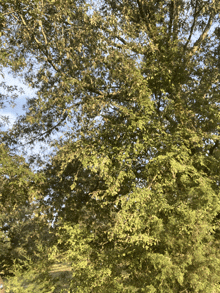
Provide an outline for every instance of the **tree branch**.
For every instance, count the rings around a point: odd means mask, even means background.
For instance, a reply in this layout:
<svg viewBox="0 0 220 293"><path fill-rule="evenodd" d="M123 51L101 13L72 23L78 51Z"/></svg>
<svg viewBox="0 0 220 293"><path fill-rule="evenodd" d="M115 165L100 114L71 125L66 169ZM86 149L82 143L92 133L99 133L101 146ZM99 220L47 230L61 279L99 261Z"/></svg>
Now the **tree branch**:
<svg viewBox="0 0 220 293"><path fill-rule="evenodd" d="M197 12L196 13L198 1L196 1L195 11L194 16L193 23L191 27L189 36L185 45L184 46L184 51L185 51L192 37L193 31L195 27L197 18L199 14L199 13L202 9L202 8Z"/></svg>
<svg viewBox="0 0 220 293"><path fill-rule="evenodd" d="M212 13L209 18L208 22L205 28L200 36L194 44L191 50L191 54L194 54L197 49L206 37L211 27L213 19L213 13Z"/></svg>

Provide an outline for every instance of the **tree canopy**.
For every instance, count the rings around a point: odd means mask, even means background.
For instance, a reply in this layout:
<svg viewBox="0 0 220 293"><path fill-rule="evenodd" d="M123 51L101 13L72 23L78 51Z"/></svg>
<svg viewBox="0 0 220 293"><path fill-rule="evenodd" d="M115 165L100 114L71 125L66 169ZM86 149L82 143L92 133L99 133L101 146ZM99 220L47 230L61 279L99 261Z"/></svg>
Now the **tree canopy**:
<svg viewBox="0 0 220 293"><path fill-rule="evenodd" d="M13 128L2 136L3 143L12 150L35 146L37 142L43 142L51 148L50 158L46 158L43 167L34 175L43 177L40 183L36 181L33 186L41 195L41 207L48 220L54 222L54 232L56 236L50 257L56 254L71 263L73 272L70 288L74 292L172 292L220 292L219 218L220 212L220 161L219 138L220 113L219 88L219 21L220 5L219 0L176 0L162 1L140 0L104 0L97 6L86 1L66 0L2 0L0 4L1 54L8 57L3 59L2 64L9 67L14 74L23 78L36 92L36 96L28 98L26 106L26 114L18 118Z"/></svg>

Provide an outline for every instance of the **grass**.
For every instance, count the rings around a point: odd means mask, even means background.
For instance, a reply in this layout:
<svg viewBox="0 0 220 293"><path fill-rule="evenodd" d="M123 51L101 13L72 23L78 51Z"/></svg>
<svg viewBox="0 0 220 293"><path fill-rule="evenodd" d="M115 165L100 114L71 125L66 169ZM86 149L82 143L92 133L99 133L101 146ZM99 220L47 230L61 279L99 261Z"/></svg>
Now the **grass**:
<svg viewBox="0 0 220 293"><path fill-rule="evenodd" d="M68 292L68 290L71 280L72 273L71 272L71 267L70 265L66 263L61 263L63 264L56 264L52 265L50 272L50 274L52 277L52 278L56 283L56 288L54 292L61 292L62 289L64 293Z"/></svg>

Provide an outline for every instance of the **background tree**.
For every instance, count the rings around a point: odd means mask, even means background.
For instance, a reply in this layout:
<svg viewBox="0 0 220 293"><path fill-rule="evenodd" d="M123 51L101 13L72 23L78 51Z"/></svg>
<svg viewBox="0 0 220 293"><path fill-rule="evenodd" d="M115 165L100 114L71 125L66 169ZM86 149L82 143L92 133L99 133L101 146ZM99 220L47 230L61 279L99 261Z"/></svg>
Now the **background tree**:
<svg viewBox="0 0 220 293"><path fill-rule="evenodd" d="M3 14L7 16L7 26L2 30L3 38L7 39L6 51L9 55L10 65L14 73L20 73L31 86L37 90L37 96L28 101L26 115L20 117L11 132L3 138L11 148L17 146L25 137L30 145L39 140L52 143L53 151L45 169L46 180L39 190L48 196L48 220L57 212L56 233L59 239L54 250L72 263L73 271L71 289L80 292L203 292L220 292L218 219L219 209L219 67L217 49L219 41L215 28L218 24L219 1L153 1L105 0L100 8L91 10L86 2L61 0L55 1L13 1L3 0L0 6ZM52 135L56 130L59 136L55 140Z"/></svg>
<svg viewBox="0 0 220 293"><path fill-rule="evenodd" d="M0 243L1 247L0 256L0 273L4 281L5 292L9 292L12 288L14 292L47 292L54 287L49 272L51 261L49 254L50 246L54 244L54 233L51 233L52 227L40 205L41 197L40 188L43 182L44 178L41 174L31 171L24 158L15 154L11 153L5 145L1 143L0 148L0 160L1 164L0 173L0 207L1 211L0 220Z"/></svg>
<svg viewBox="0 0 220 293"><path fill-rule="evenodd" d="M47 221L45 219L44 215L39 208L39 204L38 204L40 196L39 191L40 181L42 181L42 175L40 179L39 174L34 174L29 168L22 157L14 154L10 154L9 150L2 144L0 149L1 165L0 173L1 177L0 203L1 205L1 222L0 226L1 236L1 255L0 253L1 266L0 271L4 271L5 274L9 273L15 261L21 264L23 263L21 262L29 258L35 261L38 254L36 245L39 238L42 245L47 243L50 238L49 235L49 229ZM36 188L38 185L38 191Z"/></svg>

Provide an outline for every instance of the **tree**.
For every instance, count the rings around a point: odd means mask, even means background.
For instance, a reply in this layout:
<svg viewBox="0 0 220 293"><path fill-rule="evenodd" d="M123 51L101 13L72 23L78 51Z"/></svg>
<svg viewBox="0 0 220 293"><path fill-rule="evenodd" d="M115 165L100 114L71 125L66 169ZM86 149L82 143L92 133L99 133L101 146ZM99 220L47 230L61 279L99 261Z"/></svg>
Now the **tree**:
<svg viewBox="0 0 220 293"><path fill-rule="evenodd" d="M49 241L49 229L48 224L43 214L39 208L39 202L40 196L39 191L40 181L42 181L43 177L33 173L25 162L23 157L11 153L2 143L0 149L1 166L0 173L1 186L0 193L0 205L1 209L0 222L1 247L0 258L1 262L0 271L9 274L15 261L21 264L28 258L35 262L38 254L37 247L39 236L41 239L40 241L43 246L43 238L44 240L44 245ZM37 191L35 186L39 186Z"/></svg>
<svg viewBox="0 0 220 293"><path fill-rule="evenodd" d="M40 187L44 179L42 174L32 172L23 157L11 153L5 145L1 143L0 148L0 187L0 207L1 211L0 218L0 244L1 248L0 255L0 273L4 280L4 292L9 292L11 288L15 292L34 292L32 291L48 292L48 288L54 288L52 281L49 275L49 270L51 262L49 258L49 252L50 246L55 240L46 216L39 204L41 200ZM3 284L2 278L0 277L1 284Z"/></svg>
<svg viewBox="0 0 220 293"><path fill-rule="evenodd" d="M13 151L2 142L7 132L3 127L7 127L9 122L8 117L0 114L0 135L1 139L0 146L0 238L0 292L8 292L11 285L13 288L13 292L23 292L23 282L27 286L29 279L32 283L32 287L28 286L25 292L31 292L38 290L46 293L49 285L52 289L52 284L48 285L49 276L47 271L43 273L41 271L41 266L49 268L48 251L51 242L53 238L49 226L47 219L39 206L39 201L41 200L41 196L39 188L43 181L43 175L32 171L29 164L25 162L25 158L18 154L18 150ZM4 81L0 83L0 109L5 108L7 104L13 106L18 95L18 87L8 85ZM4 78L3 67L10 62L7 51L2 49L0 53L0 74ZM6 26L5 15L0 13L0 35L2 35L1 29ZM4 285L1 276L3 277L5 283ZM36 274L37 268L40 273ZM19 93L23 93L22 88ZM11 279L10 276L16 276ZM1 38L0 42L4 42Z"/></svg>
<svg viewBox="0 0 220 293"><path fill-rule="evenodd" d="M10 147L17 146L25 137L30 145L39 140L51 142L54 152L45 169L46 179L42 188L48 198L48 219L52 219L53 213L57 211L56 229L59 240L55 246L56 250L72 263L73 273L71 289L80 292L167 292L220 292L219 222L219 173L219 65L216 49L219 45L219 39L214 28L218 24L219 1L156 1L104 0L102 6L91 10L85 1L12 1L4 0L0 5L2 12L7 15L7 26L1 32L8 42L5 50L9 54L10 66L15 73L23 75L33 88L37 89L37 97L28 101L26 115L19 118L16 125L4 140ZM52 135L56 132L58 136L55 140Z"/></svg>

